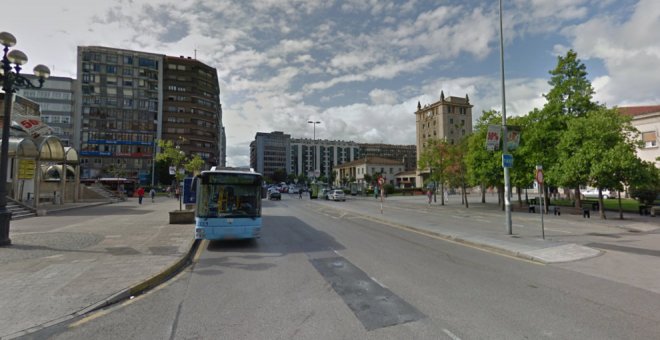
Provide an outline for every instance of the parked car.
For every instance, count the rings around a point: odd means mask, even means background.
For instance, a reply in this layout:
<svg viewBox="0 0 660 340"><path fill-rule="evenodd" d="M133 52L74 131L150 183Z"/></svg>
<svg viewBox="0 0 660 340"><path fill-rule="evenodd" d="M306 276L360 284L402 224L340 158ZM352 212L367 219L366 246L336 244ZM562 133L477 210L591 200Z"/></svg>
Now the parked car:
<svg viewBox="0 0 660 340"><path fill-rule="evenodd" d="M584 189L580 191L581 195L586 199L588 198L592 199L594 198L598 199L598 189ZM610 192L610 191L606 189L602 190L602 195L604 199L614 198L614 197Z"/></svg>
<svg viewBox="0 0 660 340"><path fill-rule="evenodd" d="M328 195L328 199L335 201L344 201L346 200L345 193L341 190L331 190Z"/></svg>
<svg viewBox="0 0 660 340"><path fill-rule="evenodd" d="M272 189L268 191L268 199L271 200L281 200L281 194L278 190L274 189Z"/></svg>

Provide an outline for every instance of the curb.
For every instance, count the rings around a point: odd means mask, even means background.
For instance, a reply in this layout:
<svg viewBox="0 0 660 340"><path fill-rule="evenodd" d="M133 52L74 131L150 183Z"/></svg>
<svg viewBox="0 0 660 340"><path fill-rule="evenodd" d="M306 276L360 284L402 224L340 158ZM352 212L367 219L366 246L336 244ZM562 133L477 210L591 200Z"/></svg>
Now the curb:
<svg viewBox="0 0 660 340"><path fill-rule="evenodd" d="M498 247L487 244L471 241L463 238L431 231L421 228L405 225L398 223L389 221L372 216L349 210L345 210L334 207L327 207L337 211L349 211L352 213L373 221L387 225L393 226L399 228L408 230L422 234L439 238L448 241L466 245L478 249L485 250L504 255L510 256L545 265L550 264L547 261L527 254Z"/></svg>
<svg viewBox="0 0 660 340"><path fill-rule="evenodd" d="M153 276L133 286L122 290L105 299L91 305L80 310L55 319L6 336L0 336L0 339L13 339L29 335L59 324L66 322L120 302L141 294L165 282L170 278L177 274L190 263L200 244L200 240L192 239L188 252L160 273Z"/></svg>

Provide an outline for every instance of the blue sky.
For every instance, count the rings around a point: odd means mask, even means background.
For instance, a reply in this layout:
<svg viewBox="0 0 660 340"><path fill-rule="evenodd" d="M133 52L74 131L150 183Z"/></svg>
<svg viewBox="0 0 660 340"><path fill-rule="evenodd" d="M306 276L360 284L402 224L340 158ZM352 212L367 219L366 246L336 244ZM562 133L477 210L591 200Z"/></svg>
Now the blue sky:
<svg viewBox="0 0 660 340"><path fill-rule="evenodd" d="M54 75L75 77L77 45L96 45L173 55L193 56L218 70L228 145L228 165L247 165L249 161L249 143L257 132L283 131L295 137L312 137L311 119L323 122L316 127L316 138L399 144L415 144L415 111L418 100L424 105L438 100L440 93L462 97L469 94L475 120L483 110L500 109L499 29L498 2L493 0L438 1L310 0L221 1L215 0L130 0L108 1L68 0L22 0L17 5L21 14L2 19L0 30L13 33L18 38L18 47L30 57L29 69L39 62L51 66ZM660 104L660 38L660 0L504 0L505 70L508 115L523 115L545 103L542 94L548 91L548 71L555 66L557 57L572 48L586 65L599 102L612 106Z"/></svg>

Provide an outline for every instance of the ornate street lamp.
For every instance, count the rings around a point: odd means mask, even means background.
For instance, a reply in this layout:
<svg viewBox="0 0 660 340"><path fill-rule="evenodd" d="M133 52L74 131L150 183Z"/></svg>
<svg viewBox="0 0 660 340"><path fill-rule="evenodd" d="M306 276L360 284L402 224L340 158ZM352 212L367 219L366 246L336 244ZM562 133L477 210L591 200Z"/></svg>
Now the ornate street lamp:
<svg viewBox="0 0 660 340"><path fill-rule="evenodd" d="M2 81L2 88L4 92L4 113L2 129L2 142L0 152L0 246L7 246L11 244L9 235L11 212L7 210L7 181L9 137L10 131L13 94L20 88L31 88L38 89L42 87L45 80L50 76L50 69L44 65L37 65L33 70L39 81L39 85L35 85L29 80L20 74L21 66L27 63L28 57L22 52L15 49L10 52L8 49L16 44L16 38L11 34L7 32L0 32L0 44L4 46L4 51L0 73L0 78Z"/></svg>

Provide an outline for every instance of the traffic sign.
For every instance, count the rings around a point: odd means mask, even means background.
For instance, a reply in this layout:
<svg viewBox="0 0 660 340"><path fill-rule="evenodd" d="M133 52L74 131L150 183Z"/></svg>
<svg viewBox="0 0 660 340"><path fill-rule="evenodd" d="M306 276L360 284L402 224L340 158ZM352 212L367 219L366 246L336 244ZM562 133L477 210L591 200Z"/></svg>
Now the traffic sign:
<svg viewBox="0 0 660 340"><path fill-rule="evenodd" d="M504 168L511 168L513 165L513 156L510 154L502 154L502 163Z"/></svg>
<svg viewBox="0 0 660 340"><path fill-rule="evenodd" d="M536 173L536 180L539 184L543 184L543 181L544 177L542 169L538 169Z"/></svg>

